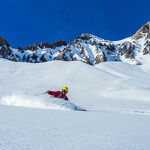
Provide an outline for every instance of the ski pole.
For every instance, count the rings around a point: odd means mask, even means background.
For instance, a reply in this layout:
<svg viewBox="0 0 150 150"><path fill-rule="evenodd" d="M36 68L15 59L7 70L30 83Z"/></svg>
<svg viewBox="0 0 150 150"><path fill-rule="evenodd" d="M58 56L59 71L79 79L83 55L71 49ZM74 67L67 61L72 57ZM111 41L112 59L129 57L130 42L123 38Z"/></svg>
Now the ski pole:
<svg viewBox="0 0 150 150"><path fill-rule="evenodd" d="M34 95L40 95L48 93L46 92L42 93L36 94Z"/></svg>

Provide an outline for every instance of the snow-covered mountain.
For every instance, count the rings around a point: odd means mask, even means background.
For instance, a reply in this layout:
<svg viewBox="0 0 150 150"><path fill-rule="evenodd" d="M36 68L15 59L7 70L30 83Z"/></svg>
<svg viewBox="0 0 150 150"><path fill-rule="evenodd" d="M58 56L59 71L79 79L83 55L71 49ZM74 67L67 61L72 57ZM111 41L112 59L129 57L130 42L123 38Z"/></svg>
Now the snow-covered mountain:
<svg viewBox="0 0 150 150"><path fill-rule="evenodd" d="M29 62L36 63L49 61L53 60L76 61L80 61L93 65L101 63L107 61L119 61L126 62L131 64L138 65L144 64L145 60L145 55L149 55L150 53L150 22L148 22L139 30L132 36L123 40L117 41L113 41L105 40L93 35L89 34L83 34L74 39L73 41L68 44L64 41L58 41L51 44L46 43L42 42L38 45L36 42L33 46L29 46L24 48L19 47L17 48L12 48L5 39L0 39L0 57L8 59L13 61L24 62Z"/></svg>

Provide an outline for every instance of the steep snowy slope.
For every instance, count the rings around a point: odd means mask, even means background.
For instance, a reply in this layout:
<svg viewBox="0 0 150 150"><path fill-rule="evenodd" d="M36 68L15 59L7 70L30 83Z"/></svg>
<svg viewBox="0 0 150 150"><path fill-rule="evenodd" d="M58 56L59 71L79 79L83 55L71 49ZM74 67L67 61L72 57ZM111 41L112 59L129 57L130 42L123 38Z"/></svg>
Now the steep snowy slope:
<svg viewBox="0 0 150 150"><path fill-rule="evenodd" d="M0 73L1 75L1 86L4 87L0 89L0 96L4 95L5 91L7 89L7 96L16 93L20 93L25 92L26 95L32 93L36 94L44 92L48 89L52 89L56 90L60 89L64 86L68 85L70 89L69 96L73 99L79 100L78 102L85 99L83 96L88 95L88 91L90 91L90 96L89 94L88 99L92 99L94 95L94 99L99 99L99 96L103 95L107 97L110 93L110 89L115 92L117 91L130 89L131 92L141 92L137 90L144 87L145 89L150 87L150 81L149 72L143 72L141 68L130 65L126 63L112 62L107 62L100 64L95 67L90 66L81 62L70 62L56 61L38 64L22 63L13 62L1 59L0 63L1 67ZM134 99L139 98L135 93ZM80 94L79 98L77 93L81 93ZM149 97L145 97L146 99Z"/></svg>
<svg viewBox="0 0 150 150"><path fill-rule="evenodd" d="M147 69L147 67L140 69L139 67L119 62L107 62L99 64L94 67L81 62L70 62L56 61L36 64L32 63L20 63L9 61L4 59L0 59L0 82L1 83L0 94L0 149L3 150L13 149L18 150L25 150L29 149L36 150L64 150L68 149L77 150L109 150L134 150L147 150L150 146L149 140L150 138L149 132L150 132L150 99L150 73ZM71 102L72 102L76 105L87 109L88 112L74 111L71 106L67 108L58 103L54 103L53 99L48 95L43 94L39 95L37 94L44 92L48 89L53 90L59 90L64 86L69 86L69 91L68 96Z"/></svg>

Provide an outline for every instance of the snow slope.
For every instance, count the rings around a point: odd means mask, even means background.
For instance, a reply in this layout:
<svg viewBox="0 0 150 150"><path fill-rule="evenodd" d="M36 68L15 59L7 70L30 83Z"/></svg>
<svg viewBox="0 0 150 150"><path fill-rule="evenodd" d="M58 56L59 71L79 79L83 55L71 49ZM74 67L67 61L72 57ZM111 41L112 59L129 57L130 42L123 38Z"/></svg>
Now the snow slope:
<svg viewBox="0 0 150 150"><path fill-rule="evenodd" d="M68 62L56 61L37 64L9 62L8 60L0 59L0 84L1 82L0 94L0 150L25 150L29 149L36 150L70 150L128 150L148 150L150 146L149 140L150 138L150 129L149 125L150 121L150 91L150 73L147 66L142 66L139 67L119 62L108 62L99 64L94 67L81 62ZM59 90L64 86L69 86L69 91L68 96L71 102L67 103L63 103L63 101L56 99L52 99L49 95L41 94L48 89L53 90ZM86 108L88 112L77 111L73 110L75 106Z"/></svg>

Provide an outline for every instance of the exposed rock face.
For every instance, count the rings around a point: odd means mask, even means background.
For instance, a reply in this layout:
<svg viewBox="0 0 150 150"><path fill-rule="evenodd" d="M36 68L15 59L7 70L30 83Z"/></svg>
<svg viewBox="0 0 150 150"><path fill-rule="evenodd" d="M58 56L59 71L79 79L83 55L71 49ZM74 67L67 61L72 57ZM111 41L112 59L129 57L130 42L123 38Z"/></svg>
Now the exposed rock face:
<svg viewBox="0 0 150 150"><path fill-rule="evenodd" d="M54 48L59 47L64 45L65 47L67 45L66 41L62 41L60 40L56 42L52 42L54 43L50 44L50 48Z"/></svg>
<svg viewBox="0 0 150 150"><path fill-rule="evenodd" d="M4 58L6 58L8 56L9 52L8 53L8 48L7 48L4 46L2 46L0 50L0 55Z"/></svg>
<svg viewBox="0 0 150 150"><path fill-rule="evenodd" d="M42 40L39 46L40 48L44 48L45 46L44 42Z"/></svg>
<svg viewBox="0 0 150 150"><path fill-rule="evenodd" d="M45 54L43 54L40 59L42 62L46 62L47 61L44 55Z"/></svg>
<svg viewBox="0 0 150 150"><path fill-rule="evenodd" d="M136 55L134 53L135 47L132 43L128 42L123 43L119 48L118 53L118 54L122 56L124 55L126 59L127 58L134 59L134 55Z"/></svg>
<svg viewBox="0 0 150 150"><path fill-rule="evenodd" d="M143 37L143 33L146 33L147 34L146 38L150 38L150 22L147 23L143 26L133 35L133 39L137 40Z"/></svg>
<svg viewBox="0 0 150 150"><path fill-rule="evenodd" d="M90 34L88 34L82 33L81 37L79 37L80 39L85 40L89 40L91 38Z"/></svg>
<svg viewBox="0 0 150 150"><path fill-rule="evenodd" d="M81 43L77 44L76 48L81 50L82 48L81 44L79 44Z"/></svg>
<svg viewBox="0 0 150 150"><path fill-rule="evenodd" d="M10 46L8 42L7 43L6 39L2 39L0 36L0 46L4 46L9 47Z"/></svg>
<svg viewBox="0 0 150 150"><path fill-rule="evenodd" d="M38 57L36 53L34 53L31 57L34 62L37 63L38 61Z"/></svg>
<svg viewBox="0 0 150 150"><path fill-rule="evenodd" d="M64 45L65 46L68 44L64 41L58 40L60 41L54 42L51 44L50 44L46 42L44 44L43 40L39 45L36 44L38 43L34 43L33 45L25 47L26 48L22 48L25 50L29 50L34 51L38 50L38 47L43 48L41 49L45 48L49 48L54 49L56 48Z"/></svg>
<svg viewBox="0 0 150 150"><path fill-rule="evenodd" d="M143 57L143 55L149 55L150 53L150 21L146 24L139 30L133 36L123 40L114 42L113 41L105 40L90 34L86 34L84 33L76 38L71 42L68 44L64 41L59 40L50 44L42 41L38 46L37 42L30 46L24 47L26 48L19 47L16 49L11 47L5 39L0 38L0 57L8 59L14 61L20 61L24 62L37 63L55 60L72 61L81 61L89 64L92 65L98 64L107 61L121 61L136 65L140 65L142 64L141 57Z"/></svg>
<svg viewBox="0 0 150 150"><path fill-rule="evenodd" d="M24 48L24 50L29 50L33 52L34 51L38 50L37 43L35 43L32 45Z"/></svg>
<svg viewBox="0 0 150 150"><path fill-rule="evenodd" d="M58 40L60 41L54 42L51 44L45 43L42 41L39 46L41 48L50 48L54 49L54 48L62 46L66 46L67 45L66 41Z"/></svg>

